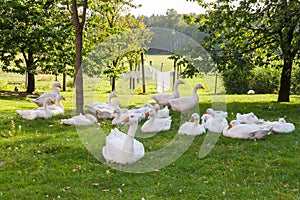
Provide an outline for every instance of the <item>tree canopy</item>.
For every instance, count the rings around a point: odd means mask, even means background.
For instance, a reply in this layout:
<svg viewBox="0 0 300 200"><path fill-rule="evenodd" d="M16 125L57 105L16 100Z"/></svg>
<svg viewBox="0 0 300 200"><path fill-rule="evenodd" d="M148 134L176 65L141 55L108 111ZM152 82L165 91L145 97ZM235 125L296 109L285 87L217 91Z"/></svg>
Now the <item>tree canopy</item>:
<svg viewBox="0 0 300 200"><path fill-rule="evenodd" d="M188 20L199 24L199 30L209 34L206 40L205 47L209 50L218 66L219 70L224 72L229 69L238 68L244 71L248 71L255 66L270 66L282 68L278 101L289 101L291 82L291 75L293 63L298 62L300 43L300 36L299 32L300 24L300 2L296 0L263 0L255 0L251 1L245 0L238 1L228 0L218 0L212 3L203 3L199 0L199 4L207 9L207 13L198 17L189 17Z"/></svg>
<svg viewBox="0 0 300 200"><path fill-rule="evenodd" d="M5 64L1 67L3 71L20 73L23 74L28 73L27 93L32 93L35 87L34 82L34 75L36 72L36 68L39 67L45 70L53 70L52 66L56 66L60 63L62 58L66 60L72 60L72 55L67 53L63 49L68 48L64 45L69 43L65 43L61 44L60 41L65 41L68 34L71 35L65 27L70 21L66 18L62 17L57 1L39 1L29 0L25 1L17 0L12 1L2 0L0 2L0 35L1 39L0 44L0 59ZM56 51L56 49L62 49L62 51ZM54 56L54 54L61 54L58 56Z"/></svg>

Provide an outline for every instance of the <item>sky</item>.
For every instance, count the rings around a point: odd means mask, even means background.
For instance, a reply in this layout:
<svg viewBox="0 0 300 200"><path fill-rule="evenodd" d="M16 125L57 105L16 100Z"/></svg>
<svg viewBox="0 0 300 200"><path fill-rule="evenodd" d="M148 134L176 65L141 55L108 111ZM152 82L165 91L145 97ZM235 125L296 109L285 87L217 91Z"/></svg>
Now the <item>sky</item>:
<svg viewBox="0 0 300 200"><path fill-rule="evenodd" d="M168 9L174 9L180 14L185 14L194 13L199 14L204 12L204 10L195 2L189 2L185 0L134 0L133 3L137 5L141 3L142 7L136 9L132 9L131 12L133 15L137 16L141 15L150 16L153 14L158 15L164 15Z"/></svg>

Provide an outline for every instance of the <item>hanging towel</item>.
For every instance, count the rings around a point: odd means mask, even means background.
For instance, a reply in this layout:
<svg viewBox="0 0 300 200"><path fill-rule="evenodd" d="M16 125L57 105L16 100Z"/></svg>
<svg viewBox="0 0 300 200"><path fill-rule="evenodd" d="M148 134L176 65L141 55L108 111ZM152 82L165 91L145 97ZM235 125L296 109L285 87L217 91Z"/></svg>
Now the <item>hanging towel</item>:
<svg viewBox="0 0 300 200"><path fill-rule="evenodd" d="M164 83L163 76L163 72L161 72L157 71L156 86L157 86L156 90L157 88L157 92L162 93L163 91Z"/></svg>
<svg viewBox="0 0 300 200"><path fill-rule="evenodd" d="M161 93L166 90L170 90L170 72L161 72L157 71L157 91Z"/></svg>

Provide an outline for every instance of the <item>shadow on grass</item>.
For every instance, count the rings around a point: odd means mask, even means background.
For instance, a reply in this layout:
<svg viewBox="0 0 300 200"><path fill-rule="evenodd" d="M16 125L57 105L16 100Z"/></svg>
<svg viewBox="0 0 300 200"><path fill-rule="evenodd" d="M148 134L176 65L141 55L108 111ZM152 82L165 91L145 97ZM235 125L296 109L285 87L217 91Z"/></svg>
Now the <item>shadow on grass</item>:
<svg viewBox="0 0 300 200"><path fill-rule="evenodd" d="M31 94L24 92L14 92L1 90L0 93L0 99L5 100L25 100L27 98L36 98L40 96L37 94Z"/></svg>

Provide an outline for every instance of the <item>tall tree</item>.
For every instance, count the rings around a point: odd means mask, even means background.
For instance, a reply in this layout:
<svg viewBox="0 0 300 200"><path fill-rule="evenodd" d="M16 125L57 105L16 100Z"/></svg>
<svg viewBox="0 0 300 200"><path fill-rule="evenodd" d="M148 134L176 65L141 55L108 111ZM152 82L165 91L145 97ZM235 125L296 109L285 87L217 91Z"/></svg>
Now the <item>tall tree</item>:
<svg viewBox="0 0 300 200"><path fill-rule="evenodd" d="M206 14L201 16L196 19L199 24L200 21L199 30L210 34L207 38L205 46L209 49L213 56L216 63L221 71L225 71L230 68L234 67L239 68L243 67L250 68L254 66L260 66L273 65L276 67L282 67L280 86L278 98L278 102L288 102L290 93L292 65L298 53L299 55L300 41L300 20L300 2L297 0L254 0L250 1L246 0L237 1L229 0L219 0L208 4L200 2L198 3L208 10Z"/></svg>
<svg viewBox="0 0 300 200"><path fill-rule="evenodd" d="M53 42L63 34L58 27L60 25L60 21L53 20L53 16L59 14L58 10L54 9L58 6L54 1L41 1L29 0L25 1L17 0L14 1L0 0L0 59L5 63L2 67L2 71L13 72L23 74L27 73L27 92L32 93L35 88L35 75L37 67L43 67L53 61L52 59L48 54L48 50L53 47Z"/></svg>
<svg viewBox="0 0 300 200"><path fill-rule="evenodd" d="M82 66L82 58L83 38L83 33L85 25L87 9L88 8L88 4L87 0L83 0L82 5L78 4L77 0L71 0L71 10L69 4L69 0L67 0L67 5L72 17L75 34L76 38L75 39L76 48L75 67L75 79L76 101L76 114L84 113L84 106L83 85L83 78L81 64ZM82 6L82 13L79 13L79 6Z"/></svg>

